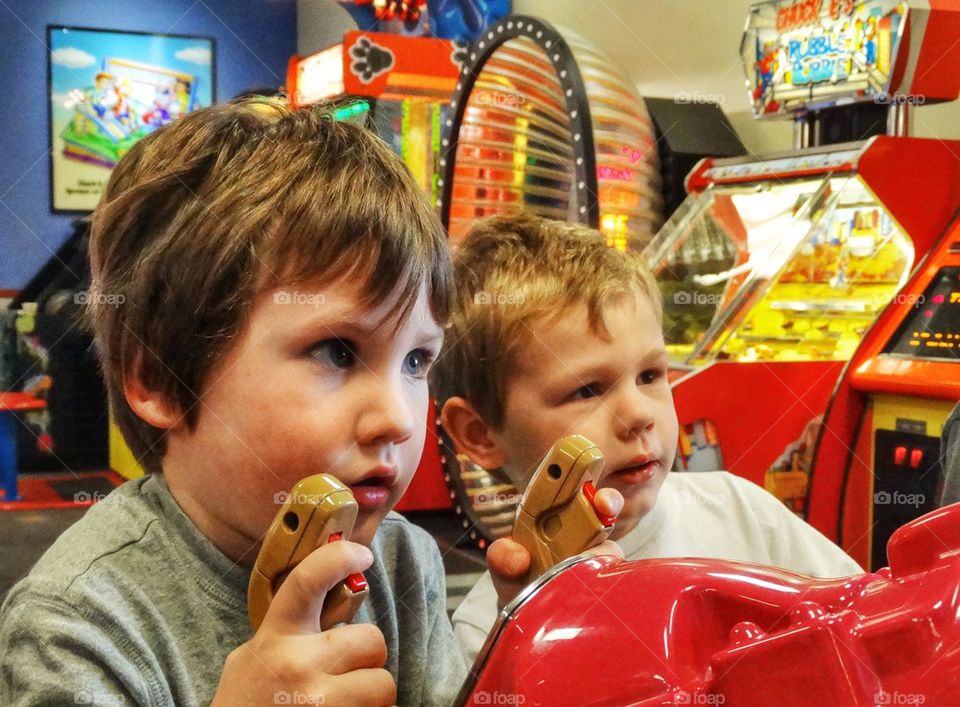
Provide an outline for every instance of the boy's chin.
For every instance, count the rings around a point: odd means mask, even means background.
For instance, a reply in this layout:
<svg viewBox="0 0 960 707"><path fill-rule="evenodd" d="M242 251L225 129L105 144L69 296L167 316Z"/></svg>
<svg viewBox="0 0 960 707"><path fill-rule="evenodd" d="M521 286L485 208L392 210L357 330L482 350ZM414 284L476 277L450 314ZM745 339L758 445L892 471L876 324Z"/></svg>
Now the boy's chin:
<svg viewBox="0 0 960 707"><path fill-rule="evenodd" d="M627 532L632 529L654 508L659 494L660 483L638 488L633 488L623 492L624 498L624 506L617 520L617 526L625 528Z"/></svg>

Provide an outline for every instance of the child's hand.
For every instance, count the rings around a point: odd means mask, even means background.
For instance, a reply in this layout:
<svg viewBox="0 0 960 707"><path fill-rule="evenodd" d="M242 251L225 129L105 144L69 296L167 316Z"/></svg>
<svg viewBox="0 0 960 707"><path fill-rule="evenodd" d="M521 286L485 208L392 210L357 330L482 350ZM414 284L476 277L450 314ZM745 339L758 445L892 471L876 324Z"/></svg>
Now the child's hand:
<svg viewBox="0 0 960 707"><path fill-rule="evenodd" d="M212 705L273 704L299 694L299 699L315 703L363 705L392 705L396 698L396 686L390 673L383 669L387 655L385 640L378 627L368 624L343 625L320 633L319 618L326 592L349 575L367 569L372 563L372 555L366 547L349 541L328 543L315 550L291 571L276 594L259 629L252 639L235 650L228 656Z"/></svg>
<svg viewBox="0 0 960 707"><path fill-rule="evenodd" d="M486 555L487 565L498 596L498 607L507 605L534 577L527 577L531 560L529 552L520 544L508 537L496 540L489 547ZM595 500L596 507L599 513L615 516L622 510L624 501L622 495L614 489L604 488L598 491ZM615 541L608 540L585 550L585 554L624 556L621 548Z"/></svg>

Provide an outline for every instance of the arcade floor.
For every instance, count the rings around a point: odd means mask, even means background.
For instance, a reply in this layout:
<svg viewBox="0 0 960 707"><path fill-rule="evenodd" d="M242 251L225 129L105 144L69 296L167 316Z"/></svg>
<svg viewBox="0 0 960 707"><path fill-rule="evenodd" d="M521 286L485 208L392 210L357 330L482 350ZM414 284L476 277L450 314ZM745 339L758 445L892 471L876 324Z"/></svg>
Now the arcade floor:
<svg viewBox="0 0 960 707"><path fill-rule="evenodd" d="M0 542L3 548L3 559L0 563L0 601L17 581L26 574L35 562L62 532L82 517L85 508L0 511ZM480 576L485 567L481 552L463 543L463 529L453 512L438 511L406 514L409 519L427 530L436 539L442 555L446 571L448 613L452 612Z"/></svg>

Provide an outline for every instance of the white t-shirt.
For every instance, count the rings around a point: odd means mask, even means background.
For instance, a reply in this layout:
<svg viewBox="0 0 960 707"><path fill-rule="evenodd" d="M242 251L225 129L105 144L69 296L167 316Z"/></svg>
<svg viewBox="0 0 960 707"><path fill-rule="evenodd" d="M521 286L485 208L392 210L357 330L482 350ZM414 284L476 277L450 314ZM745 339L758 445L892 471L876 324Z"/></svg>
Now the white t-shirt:
<svg viewBox="0 0 960 707"><path fill-rule="evenodd" d="M654 507L629 534L618 541L628 560L674 557L695 557L745 561L780 567L811 576L829 578L862 574L864 570L831 541L791 512L777 499L752 482L725 472L669 473ZM473 663L498 615L497 598L489 572L485 572L452 616L456 638L468 662Z"/></svg>

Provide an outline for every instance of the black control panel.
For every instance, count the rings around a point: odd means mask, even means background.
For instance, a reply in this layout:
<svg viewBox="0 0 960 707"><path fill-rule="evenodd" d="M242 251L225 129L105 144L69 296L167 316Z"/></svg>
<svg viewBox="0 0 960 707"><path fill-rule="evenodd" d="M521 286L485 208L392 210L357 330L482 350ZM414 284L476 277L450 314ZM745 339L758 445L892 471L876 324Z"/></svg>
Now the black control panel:
<svg viewBox="0 0 960 707"><path fill-rule="evenodd" d="M874 442L874 475L873 518L871 569L875 570L887 565L886 547L890 536L901 526L934 509L941 477L940 452L940 438L911 432L901 431L876 430Z"/></svg>

